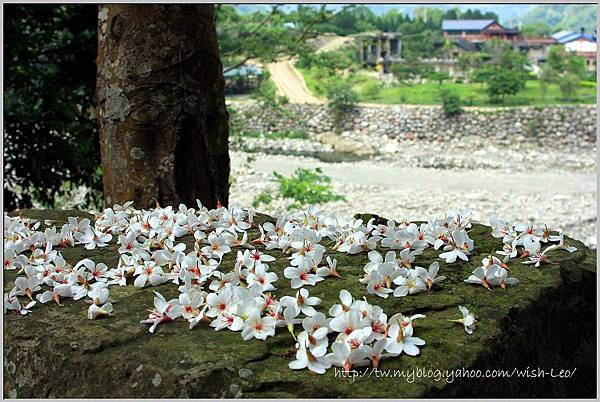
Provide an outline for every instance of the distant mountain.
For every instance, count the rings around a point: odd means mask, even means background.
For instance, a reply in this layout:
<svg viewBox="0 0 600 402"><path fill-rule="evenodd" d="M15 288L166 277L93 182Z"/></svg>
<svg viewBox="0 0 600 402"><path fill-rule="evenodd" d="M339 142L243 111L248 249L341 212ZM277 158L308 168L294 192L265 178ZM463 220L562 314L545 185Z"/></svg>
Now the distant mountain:
<svg viewBox="0 0 600 402"><path fill-rule="evenodd" d="M587 32L591 32L597 28L597 5L586 5L578 4L562 5L540 4L532 7L523 15L514 19L518 23L522 23L545 22L557 30L569 30L578 31L583 27Z"/></svg>
<svg viewBox="0 0 600 402"><path fill-rule="evenodd" d="M371 4L365 5L378 15L384 14L393 9L399 10L408 15L413 16L418 8L427 8L448 9L457 8L463 11L470 9L477 9L483 12L493 12L497 14L501 23L509 27L517 27L521 24L536 22L544 22L559 30L578 30L583 26L588 32L596 29L596 20L597 6L590 4L586 5L578 4L559 5L551 4L436 4L427 4ZM240 12L249 13L259 10L269 10L271 5L240 4L235 6ZM284 4L281 9L288 12L296 9L297 4ZM326 7L332 10L338 10L348 5L342 4L331 4ZM320 7L320 4L314 4L314 7Z"/></svg>
<svg viewBox="0 0 600 402"><path fill-rule="evenodd" d="M381 5L371 5L367 6L376 14L384 14L391 9L398 9L409 15L413 16L416 9L421 8L435 8L445 10L455 8L465 11L469 8L473 10L477 9L483 12L493 12L497 14L501 23L503 23L520 15L524 15L526 13L534 6L530 4L512 4L508 5L500 4L427 4L423 4Z"/></svg>
<svg viewBox="0 0 600 402"><path fill-rule="evenodd" d="M399 10L408 15L413 16L416 9L421 8L434 8L446 10L447 9L457 8L463 11L469 9L478 9L484 12L492 11L496 13L502 23L508 20L524 14L534 7L533 5L519 4L506 5L498 4L460 4L458 5L448 4L364 4L368 7L377 15L384 14L393 9ZM245 13L250 13L259 10L266 10L270 9L271 5L263 5L241 4L235 6L239 11ZM293 11L298 5L295 4L286 4L281 7L285 11ZM326 7L332 10L338 10L348 5L340 4L331 4ZM320 4L314 4L314 7L320 7Z"/></svg>

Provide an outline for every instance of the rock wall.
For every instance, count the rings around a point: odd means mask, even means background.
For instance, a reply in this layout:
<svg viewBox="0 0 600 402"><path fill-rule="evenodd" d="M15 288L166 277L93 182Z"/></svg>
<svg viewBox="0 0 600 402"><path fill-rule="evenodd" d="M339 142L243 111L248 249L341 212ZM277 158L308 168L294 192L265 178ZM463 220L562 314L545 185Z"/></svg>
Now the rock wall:
<svg viewBox="0 0 600 402"><path fill-rule="evenodd" d="M360 105L343 116L340 127L343 136L364 135L442 141L465 136L473 136L490 139L500 144L506 144L516 142L533 142L545 144L565 144L586 147L596 142L596 105L579 105L539 107L485 108L467 108L461 115L446 118L440 106L390 105ZM234 110L232 122L247 131L270 132L292 130L305 130L309 136L334 130L332 114L325 105L302 105L288 104L276 109L270 109L252 102L229 102L229 108Z"/></svg>

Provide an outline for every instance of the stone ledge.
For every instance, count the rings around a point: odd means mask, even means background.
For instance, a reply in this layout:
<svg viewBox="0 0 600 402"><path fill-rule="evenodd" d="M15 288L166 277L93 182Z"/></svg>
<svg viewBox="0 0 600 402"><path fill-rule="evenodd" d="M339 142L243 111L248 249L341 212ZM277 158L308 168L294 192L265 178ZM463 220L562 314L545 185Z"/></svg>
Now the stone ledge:
<svg viewBox="0 0 600 402"><path fill-rule="evenodd" d="M475 225L470 233L476 248L469 262L447 265L441 262L441 273L448 277L435 292L410 297L381 299L368 293L358 281L367 258L365 253L354 256L327 251L338 260L338 269L344 279L328 279L310 288L311 294L323 299L319 311L326 311L336 300L340 289L347 288L356 298L365 296L370 303L380 305L388 315L400 312L407 314L424 313L427 317L417 323L418 336L427 341L418 357L403 356L382 361L380 369L407 370L419 368L448 369L510 369L514 368L578 369L573 378L467 380L448 383L422 379L409 384L403 379L366 377L353 381L334 377L333 368L320 377L309 372L290 370L287 365L292 358L294 341L286 329L278 329L276 336L265 341L243 341L238 333L214 330L204 324L190 330L184 321L159 326L154 336L139 321L147 317L147 309L152 306L153 288L111 287L111 295L115 300L115 317L91 321L86 318L87 304L64 300L64 308L53 304L39 305L27 316L5 314L4 396L14 398L176 398L260 397L399 398L426 397L594 397L596 393L595 307L596 253L577 241L570 242L578 248L576 253L553 252L550 256L554 263L537 269L517 262L509 265L520 282L519 286L491 291L462 282L485 255L498 249L501 241L490 236L489 226ZM118 259L116 244L90 252L80 247L60 250L71 265L85 256L114 267ZM446 321L458 316L458 304L463 304L476 314L479 321L477 330L469 337L460 326ZM23 211L23 216L56 220L59 226L69 216L83 216L79 211ZM283 275L287 260L280 258L269 266L279 275L277 296L294 293ZM425 267L436 258L438 252L429 249L416 261ZM155 288L168 298L177 296L177 288L170 283ZM4 290L10 290L16 276L15 271L4 271ZM222 263L223 267L232 266L236 253L229 253ZM179 239L191 246L193 238ZM258 231L252 231L248 236L253 239ZM270 218L259 215L258 222ZM280 252L268 252L278 258Z"/></svg>

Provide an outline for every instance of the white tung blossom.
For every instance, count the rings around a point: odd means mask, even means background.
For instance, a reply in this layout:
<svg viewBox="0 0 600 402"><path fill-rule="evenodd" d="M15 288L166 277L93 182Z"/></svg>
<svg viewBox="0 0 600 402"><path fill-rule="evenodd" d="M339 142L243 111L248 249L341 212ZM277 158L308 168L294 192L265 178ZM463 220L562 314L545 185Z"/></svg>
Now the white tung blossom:
<svg viewBox="0 0 600 402"><path fill-rule="evenodd" d="M43 304L53 301L62 306L63 299L86 300L88 319L112 319L114 306L119 304L110 295L111 286L160 287L177 287L180 296L167 300L157 290L148 318L140 321L154 333L158 325L178 320L187 321L190 330L199 325L238 332L243 340L253 343L277 335L278 329L287 328L295 340L295 359L289 362L290 369L306 369L321 375L332 366L342 367L345 371L369 365L377 368L382 359L418 356L426 341L414 335L413 320L426 317L419 314L408 317L398 313L388 317L381 307L369 303L364 295L403 297L429 291L444 291L443 280L454 273L447 264L466 262L476 246L467 233L472 227L470 210L453 210L441 219L434 219L417 225L412 217L399 222L340 218L314 208L278 218L276 222L256 223L253 212L235 205L208 210L198 200L196 208L183 205L137 210L131 202L105 209L92 220L71 218L60 227L26 218L4 216L4 269L17 275L12 289L4 295L5 314L32 315ZM521 258L523 263L540 268L549 263L548 254L576 251L560 231L555 234L544 225L513 225L492 216L492 237L502 241L502 250L495 252L504 259L489 255L465 282L490 288L506 288L517 284L508 265L511 259ZM338 302L330 307L326 316L321 310L321 281L339 280L338 263L340 253L365 256L364 276L357 280L364 285L362 298L341 288ZM79 261L67 261L59 251L65 247L81 247L89 250L115 243L119 262L103 263L86 258ZM473 333L476 321L474 315L460 305L463 318L451 321L461 322L467 333ZM423 254L444 260L431 263L427 269L418 265ZM289 263L282 273L268 266L283 258ZM184 236L191 241L186 243L178 239ZM274 290L289 295L278 297Z"/></svg>

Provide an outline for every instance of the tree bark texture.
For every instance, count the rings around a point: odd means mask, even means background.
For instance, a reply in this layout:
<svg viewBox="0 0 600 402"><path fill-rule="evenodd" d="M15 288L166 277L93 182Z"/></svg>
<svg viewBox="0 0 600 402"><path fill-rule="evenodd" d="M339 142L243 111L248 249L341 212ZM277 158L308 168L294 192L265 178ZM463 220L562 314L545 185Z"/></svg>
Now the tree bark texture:
<svg viewBox="0 0 600 402"><path fill-rule="evenodd" d="M136 207L145 208L155 204L155 200L162 205L196 205L197 198L206 206L213 209L219 202L227 206L228 200L230 163L228 149L228 116L224 99L224 82L221 63L219 57L213 5L111 5L99 5L98 34L97 85L104 194L106 205L133 200Z"/></svg>

